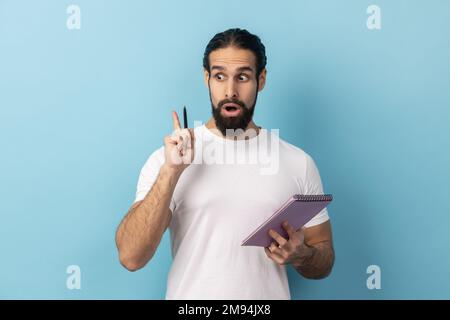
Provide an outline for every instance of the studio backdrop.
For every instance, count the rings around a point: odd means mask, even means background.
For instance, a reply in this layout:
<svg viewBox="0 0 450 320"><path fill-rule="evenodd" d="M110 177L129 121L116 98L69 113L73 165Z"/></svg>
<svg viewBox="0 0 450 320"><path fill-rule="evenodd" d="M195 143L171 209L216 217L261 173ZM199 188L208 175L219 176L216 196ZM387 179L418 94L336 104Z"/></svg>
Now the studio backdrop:
<svg viewBox="0 0 450 320"><path fill-rule="evenodd" d="M237 1L188 1L42 0L38 1L0 0L0 251L2 256L0 270L0 299L163 299L171 260L169 233L165 234L156 254L146 267L132 274L120 265L114 239L116 228L134 200L139 172L149 155L163 144L163 137L172 131L171 111L187 106L191 127L194 120L205 122L212 116L209 95L203 81L202 59L206 44L217 33L233 27L244 28L259 36L266 47L267 61L267 84L259 95L254 117L256 123L268 129L279 129L280 137L301 148L313 157L320 172L325 193L332 193L334 198L328 209L332 224L336 259L332 274L324 280L306 280L288 265L292 299L381 299L450 298L450 124L450 1L419 1L352 1Z"/></svg>

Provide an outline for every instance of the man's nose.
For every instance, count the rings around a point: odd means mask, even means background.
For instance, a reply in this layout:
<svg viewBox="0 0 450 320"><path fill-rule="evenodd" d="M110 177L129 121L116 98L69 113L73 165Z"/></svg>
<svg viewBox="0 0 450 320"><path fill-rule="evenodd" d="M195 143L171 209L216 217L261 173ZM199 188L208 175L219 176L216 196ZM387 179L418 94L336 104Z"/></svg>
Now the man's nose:
<svg viewBox="0 0 450 320"><path fill-rule="evenodd" d="M226 94L226 98L229 99L238 98L237 87L233 79L230 79L227 84Z"/></svg>

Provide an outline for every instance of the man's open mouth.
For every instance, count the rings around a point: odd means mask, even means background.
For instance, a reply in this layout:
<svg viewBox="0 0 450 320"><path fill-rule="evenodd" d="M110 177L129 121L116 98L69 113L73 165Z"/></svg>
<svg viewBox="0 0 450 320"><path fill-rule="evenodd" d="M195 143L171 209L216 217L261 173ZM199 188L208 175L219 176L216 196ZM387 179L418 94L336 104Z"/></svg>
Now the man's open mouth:
<svg viewBox="0 0 450 320"><path fill-rule="evenodd" d="M232 117L237 116L241 113L241 109L240 106L233 104L225 104L223 108L223 114L226 116Z"/></svg>
<svg viewBox="0 0 450 320"><path fill-rule="evenodd" d="M226 117L236 117L241 113L241 109L236 107L234 107L228 106L230 107L226 107L221 111L223 111L222 114Z"/></svg>

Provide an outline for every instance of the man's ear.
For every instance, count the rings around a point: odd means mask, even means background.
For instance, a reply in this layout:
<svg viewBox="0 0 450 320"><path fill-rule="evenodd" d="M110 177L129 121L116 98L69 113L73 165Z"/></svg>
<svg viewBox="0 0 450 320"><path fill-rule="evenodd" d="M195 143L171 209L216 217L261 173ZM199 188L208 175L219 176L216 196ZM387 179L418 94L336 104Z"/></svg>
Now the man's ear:
<svg viewBox="0 0 450 320"><path fill-rule="evenodd" d="M259 79L259 83L258 92L262 90L264 88L266 80L266 77L267 71L265 67L261 72L258 79Z"/></svg>
<svg viewBox="0 0 450 320"><path fill-rule="evenodd" d="M210 77L209 71L204 68L203 71L204 69L204 81L207 88L209 88L208 81L209 83L209 75Z"/></svg>

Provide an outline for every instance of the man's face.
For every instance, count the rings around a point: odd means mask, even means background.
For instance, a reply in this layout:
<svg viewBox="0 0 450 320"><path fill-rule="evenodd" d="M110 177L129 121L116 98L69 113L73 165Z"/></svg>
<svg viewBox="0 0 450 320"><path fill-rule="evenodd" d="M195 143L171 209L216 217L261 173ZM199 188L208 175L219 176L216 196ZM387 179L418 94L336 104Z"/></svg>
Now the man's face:
<svg viewBox="0 0 450 320"><path fill-rule="evenodd" d="M225 137L226 129L241 129L245 130L252 118L257 98L258 91L263 89L265 82L265 68L259 77L259 89L256 76L256 58L252 51L231 46L229 47L212 51L209 56L210 68L210 74L205 69L205 82L208 86L212 107L212 111L217 127Z"/></svg>

